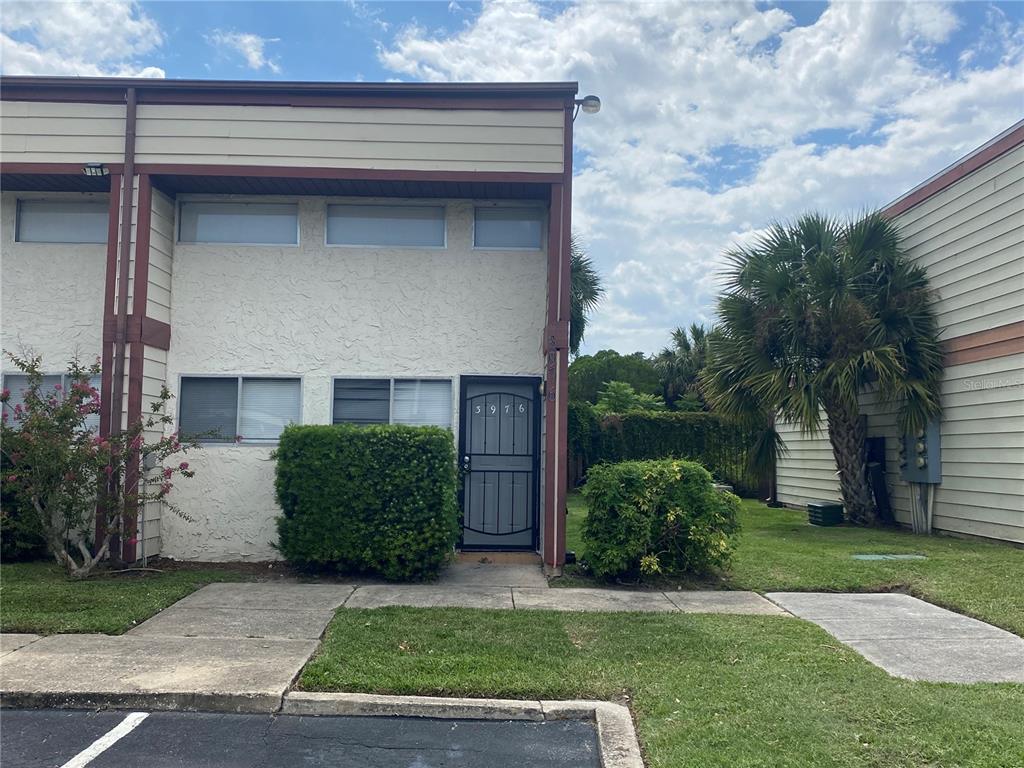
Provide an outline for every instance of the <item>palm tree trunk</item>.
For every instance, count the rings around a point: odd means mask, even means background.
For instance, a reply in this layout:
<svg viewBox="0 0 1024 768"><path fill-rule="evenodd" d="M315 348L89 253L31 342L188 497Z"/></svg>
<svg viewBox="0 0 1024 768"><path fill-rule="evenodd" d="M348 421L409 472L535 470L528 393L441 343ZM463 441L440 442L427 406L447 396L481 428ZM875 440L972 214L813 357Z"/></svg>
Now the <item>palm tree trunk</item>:
<svg viewBox="0 0 1024 768"><path fill-rule="evenodd" d="M839 474L840 486L847 519L851 522L862 525L873 525L878 521L872 492L866 473L866 429L859 412L837 401L826 403L829 436Z"/></svg>

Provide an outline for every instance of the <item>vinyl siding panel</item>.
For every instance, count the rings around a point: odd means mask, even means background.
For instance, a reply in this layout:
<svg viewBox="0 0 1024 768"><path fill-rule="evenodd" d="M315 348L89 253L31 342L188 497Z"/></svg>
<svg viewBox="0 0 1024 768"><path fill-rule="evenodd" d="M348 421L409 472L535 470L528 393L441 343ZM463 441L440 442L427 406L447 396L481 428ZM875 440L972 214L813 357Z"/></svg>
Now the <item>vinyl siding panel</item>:
<svg viewBox="0 0 1024 768"><path fill-rule="evenodd" d="M777 470L777 493L779 501L788 505L803 506L811 501L826 500L833 501L841 498L838 479L827 432L812 435L802 433L799 427L783 421L778 421L777 429L787 448L786 454L779 459Z"/></svg>
<svg viewBox="0 0 1024 768"><path fill-rule="evenodd" d="M4 162L78 163L87 161L117 163L122 162L124 146L125 106L104 104L3 101L0 119L0 158Z"/></svg>
<svg viewBox="0 0 1024 768"><path fill-rule="evenodd" d="M164 322L170 323L171 301L171 267L173 259L174 227L175 204L173 200L155 188L152 192L152 202L148 286L147 291L146 313L148 317Z"/></svg>
<svg viewBox="0 0 1024 768"><path fill-rule="evenodd" d="M563 111L322 108L191 105L181 106L142 104L138 109L136 157L138 163L168 163L331 167L382 169L558 173L562 172L564 116Z"/></svg>

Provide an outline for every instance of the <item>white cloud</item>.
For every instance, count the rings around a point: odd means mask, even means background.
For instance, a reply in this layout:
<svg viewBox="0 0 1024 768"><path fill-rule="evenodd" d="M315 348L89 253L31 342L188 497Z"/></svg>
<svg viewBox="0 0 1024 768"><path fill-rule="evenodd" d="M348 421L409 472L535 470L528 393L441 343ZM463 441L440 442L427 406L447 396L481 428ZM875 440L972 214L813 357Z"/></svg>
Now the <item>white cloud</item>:
<svg viewBox="0 0 1024 768"><path fill-rule="evenodd" d="M1020 30L995 11L980 46L1001 48L989 68L940 61L937 52L961 25L954 8L944 4L838 3L828 7L814 23L799 27L786 11L749 2L588 3L565 6L489 2L463 29L446 35L410 25L378 54L382 63L397 74L422 80L529 81L579 79L582 92L601 95L603 107L598 116L581 115L575 126L576 148L583 154L574 183L574 227L583 234L608 283L608 298L588 329L587 347L656 350L674 325L711 319L722 250L778 219L813 208L850 213L883 204L1018 120L1024 95Z"/></svg>
<svg viewBox="0 0 1024 768"><path fill-rule="evenodd" d="M108 2L47 3L5 2L0 17L0 48L4 75L130 76L137 77L165 77L164 69L144 63L145 56L155 52L164 40L160 27L135 3L128 0L112 0Z"/></svg>
<svg viewBox="0 0 1024 768"><path fill-rule="evenodd" d="M267 56L266 49L267 44L279 42L280 38L265 38L255 34L232 31L214 30L206 36L207 41L221 52L228 52L240 55L249 69L255 70L266 69L276 74L280 72L281 68L277 61Z"/></svg>

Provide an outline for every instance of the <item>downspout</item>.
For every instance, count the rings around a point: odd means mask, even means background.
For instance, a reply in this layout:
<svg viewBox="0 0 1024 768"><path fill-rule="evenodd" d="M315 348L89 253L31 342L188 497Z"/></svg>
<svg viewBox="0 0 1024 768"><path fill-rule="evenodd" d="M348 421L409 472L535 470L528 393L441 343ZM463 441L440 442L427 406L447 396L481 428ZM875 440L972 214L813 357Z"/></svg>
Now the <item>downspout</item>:
<svg viewBox="0 0 1024 768"><path fill-rule="evenodd" d="M114 341L114 368L110 412L110 435L121 434L124 397L125 355L127 342L128 314L128 287L130 272L132 210L133 204L137 101L134 87L126 89L125 149L122 179L119 264L115 334Z"/></svg>

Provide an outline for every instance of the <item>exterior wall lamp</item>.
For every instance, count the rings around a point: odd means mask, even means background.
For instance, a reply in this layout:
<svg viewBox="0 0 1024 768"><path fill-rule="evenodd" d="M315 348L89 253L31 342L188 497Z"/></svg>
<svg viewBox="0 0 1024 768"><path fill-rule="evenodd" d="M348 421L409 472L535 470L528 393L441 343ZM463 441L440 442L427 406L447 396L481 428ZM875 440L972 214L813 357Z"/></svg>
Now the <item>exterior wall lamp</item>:
<svg viewBox="0 0 1024 768"><path fill-rule="evenodd" d="M102 163L92 162L94 163L86 163L83 169L83 174L92 177L103 177L109 175L109 169Z"/></svg>
<svg viewBox="0 0 1024 768"><path fill-rule="evenodd" d="M580 99L575 99L576 108L573 115L573 121L582 109L583 113L591 114L595 114L599 112L601 108L601 100L595 95L588 95Z"/></svg>

